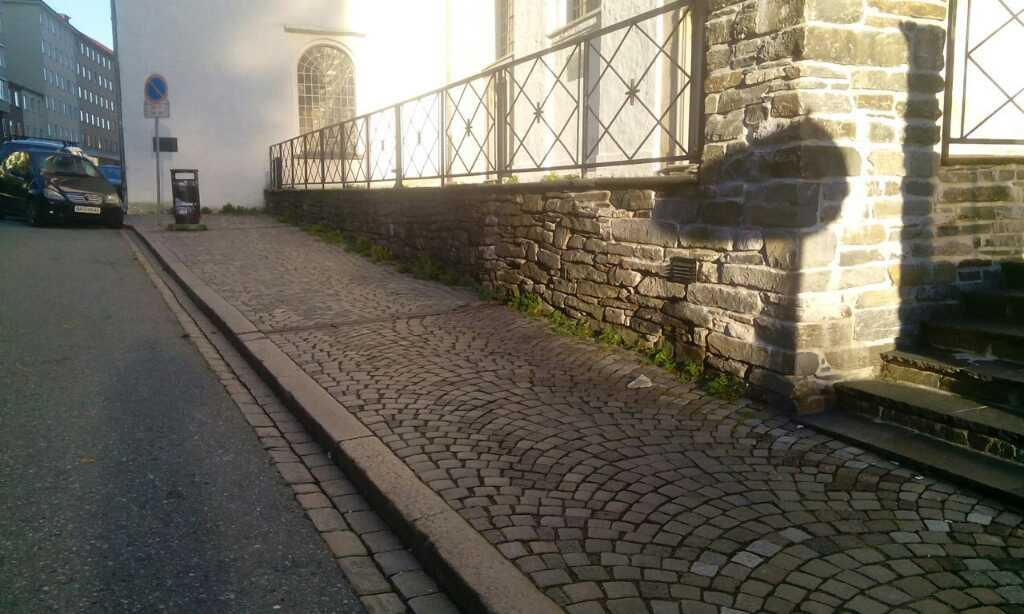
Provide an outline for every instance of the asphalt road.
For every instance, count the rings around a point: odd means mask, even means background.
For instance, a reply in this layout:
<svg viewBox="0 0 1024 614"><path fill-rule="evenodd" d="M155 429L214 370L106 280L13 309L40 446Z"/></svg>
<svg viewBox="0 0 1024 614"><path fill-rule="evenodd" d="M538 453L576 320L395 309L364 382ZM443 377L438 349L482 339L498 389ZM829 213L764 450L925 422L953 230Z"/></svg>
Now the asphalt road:
<svg viewBox="0 0 1024 614"><path fill-rule="evenodd" d="M233 612L364 612L317 535L259 445L254 433L186 337L118 231L99 228L34 228L11 220L0 221L0 613Z"/></svg>

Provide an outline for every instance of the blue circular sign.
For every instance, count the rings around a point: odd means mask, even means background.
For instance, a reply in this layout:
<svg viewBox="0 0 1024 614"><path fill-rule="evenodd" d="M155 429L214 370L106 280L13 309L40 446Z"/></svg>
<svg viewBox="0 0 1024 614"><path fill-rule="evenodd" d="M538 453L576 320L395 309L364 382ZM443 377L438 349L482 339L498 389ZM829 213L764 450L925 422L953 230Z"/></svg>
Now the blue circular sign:
<svg viewBox="0 0 1024 614"><path fill-rule="evenodd" d="M151 75L146 81L144 89L146 100L151 103L161 103L167 101L168 91L168 85L166 79L159 75Z"/></svg>

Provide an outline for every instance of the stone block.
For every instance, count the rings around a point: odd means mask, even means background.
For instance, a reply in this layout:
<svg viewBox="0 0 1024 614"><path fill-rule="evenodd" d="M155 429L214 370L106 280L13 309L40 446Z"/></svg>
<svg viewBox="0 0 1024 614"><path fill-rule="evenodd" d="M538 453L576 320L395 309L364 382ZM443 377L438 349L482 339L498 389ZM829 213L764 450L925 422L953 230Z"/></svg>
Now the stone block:
<svg viewBox="0 0 1024 614"><path fill-rule="evenodd" d="M831 177L844 177L857 176L861 174L862 161L858 151L850 147L818 145L797 145L771 151L761 154L758 165L762 175L770 177L781 178L821 179Z"/></svg>
<svg viewBox="0 0 1024 614"><path fill-rule="evenodd" d="M816 113L852 113L853 107L848 95L841 93L799 90L778 92L771 100L771 117L789 118Z"/></svg>
<svg viewBox="0 0 1024 614"><path fill-rule="evenodd" d="M801 375L812 375L817 371L820 362L817 354L810 352L795 352L761 343L751 343L728 337L720 333L713 332L708 335L707 341L709 349L719 355L753 365L767 368L784 374Z"/></svg>
<svg viewBox="0 0 1024 614"><path fill-rule="evenodd" d="M537 261L542 265L550 269L557 270L561 268L561 259L559 255L551 251L543 249L539 249L537 255Z"/></svg>
<svg viewBox="0 0 1024 614"><path fill-rule="evenodd" d="M651 297L662 298L681 298L686 296L686 285L670 282L664 277L649 276L643 279L637 287L637 292L642 295Z"/></svg>
<svg viewBox="0 0 1024 614"><path fill-rule="evenodd" d="M749 314L756 314L761 311L762 305L759 293L754 291L719 285L698 283L687 286L687 296L689 301L695 304L719 308L735 312Z"/></svg>
<svg viewBox="0 0 1024 614"><path fill-rule="evenodd" d="M863 109L875 111L891 111L894 106L894 97L890 94L863 94L856 97L856 102L858 109Z"/></svg>
<svg viewBox="0 0 1024 614"><path fill-rule="evenodd" d="M698 306L688 302L682 301L669 301L663 308L663 313L668 316L674 318L691 325L703 327L710 327L713 322L713 317L711 312L704 307Z"/></svg>
<svg viewBox="0 0 1024 614"><path fill-rule="evenodd" d="M795 323L767 317L757 317L754 325L758 339L765 343L788 349L821 348L849 345L853 340L853 318L847 318L818 322L807 322Z"/></svg>
<svg viewBox="0 0 1024 614"><path fill-rule="evenodd" d="M619 268L614 268L609 274L609 279L610 283L627 287L635 287L643 279L643 275L635 271Z"/></svg>
<svg viewBox="0 0 1024 614"><path fill-rule="evenodd" d="M837 240L835 232L829 229L802 233L791 232L768 231L764 233L766 260L768 266L776 269L793 270L824 267L832 264L835 260L837 248Z"/></svg>
<svg viewBox="0 0 1024 614"><path fill-rule="evenodd" d="M863 0L806 0L806 17L811 20L845 24L859 22L863 16L864 11Z"/></svg>
<svg viewBox="0 0 1024 614"><path fill-rule="evenodd" d="M618 288L608 285L595 283L588 281L582 280L577 283L577 290L579 294L600 298L610 298L617 297L619 293Z"/></svg>
<svg viewBox="0 0 1024 614"><path fill-rule="evenodd" d="M822 61L846 65L888 67L899 66L907 63L909 51L907 40L901 32L839 28L813 24L807 27L801 59Z"/></svg>
<svg viewBox="0 0 1024 614"><path fill-rule="evenodd" d="M569 280L587 280L602 283L607 283L608 279L608 274L591 266L580 264L563 264L563 270Z"/></svg>
<svg viewBox="0 0 1024 614"><path fill-rule="evenodd" d="M859 226L850 226L843 229L843 238L842 240L844 245L876 245L885 241L888 234L887 228L881 224L866 224Z"/></svg>
<svg viewBox="0 0 1024 614"><path fill-rule="evenodd" d="M674 223L655 219L612 219L611 224L611 234L614 241L628 243L651 244L666 247L675 247L678 243L678 225Z"/></svg>
<svg viewBox="0 0 1024 614"><path fill-rule="evenodd" d="M889 281L886 267L882 265L880 266L858 266L841 270L839 278L839 289L857 288L867 286L883 284Z"/></svg>
<svg viewBox="0 0 1024 614"><path fill-rule="evenodd" d="M888 259L886 255L879 250L875 249L857 249L844 251L840 255L840 259L839 263L841 267L852 267L872 263L882 262ZM846 279L845 271L842 278Z"/></svg>
<svg viewBox="0 0 1024 614"><path fill-rule="evenodd" d="M687 225L679 228L678 245L683 248L699 248L726 251L733 249L733 232L730 228L696 225Z"/></svg>
<svg viewBox="0 0 1024 614"><path fill-rule="evenodd" d="M904 17L943 20L946 18L946 7L943 5L935 4L918 0L868 0L868 5L882 12L888 13Z"/></svg>

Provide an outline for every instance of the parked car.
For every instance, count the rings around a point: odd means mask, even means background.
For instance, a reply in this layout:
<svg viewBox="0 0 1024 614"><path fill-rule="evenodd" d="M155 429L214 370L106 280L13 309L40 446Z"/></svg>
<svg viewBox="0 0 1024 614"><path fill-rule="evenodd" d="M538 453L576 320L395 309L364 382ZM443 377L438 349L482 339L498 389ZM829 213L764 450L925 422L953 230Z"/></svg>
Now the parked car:
<svg viewBox="0 0 1024 614"><path fill-rule="evenodd" d="M103 223L111 227L121 227L124 219L122 202L116 190L91 161L75 152L68 143L35 139L21 139L0 144L0 217L7 215L22 217L36 226L55 221L79 221Z"/></svg>
<svg viewBox="0 0 1024 614"><path fill-rule="evenodd" d="M100 171L112 186L114 186L123 203L125 199L123 180L123 171L121 165L106 164L108 165L101 165L98 167Z"/></svg>

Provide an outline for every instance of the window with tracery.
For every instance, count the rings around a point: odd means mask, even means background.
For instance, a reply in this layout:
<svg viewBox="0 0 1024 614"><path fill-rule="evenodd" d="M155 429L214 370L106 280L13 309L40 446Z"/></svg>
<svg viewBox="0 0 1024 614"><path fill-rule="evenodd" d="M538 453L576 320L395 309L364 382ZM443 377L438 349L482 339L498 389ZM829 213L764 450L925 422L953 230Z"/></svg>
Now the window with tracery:
<svg viewBox="0 0 1024 614"><path fill-rule="evenodd" d="M318 45L305 52L299 61L298 74L299 115L301 133L305 133L338 123L355 116L355 89L354 66L350 57L342 50L330 45Z"/></svg>

